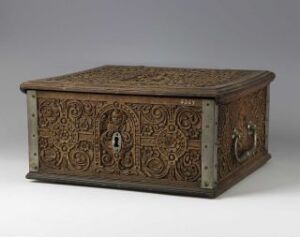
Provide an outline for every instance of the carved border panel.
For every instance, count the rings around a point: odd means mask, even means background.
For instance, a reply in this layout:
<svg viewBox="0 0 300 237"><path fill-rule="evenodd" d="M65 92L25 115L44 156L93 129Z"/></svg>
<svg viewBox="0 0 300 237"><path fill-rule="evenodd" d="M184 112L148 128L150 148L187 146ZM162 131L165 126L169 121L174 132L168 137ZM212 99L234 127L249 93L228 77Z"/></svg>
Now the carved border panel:
<svg viewBox="0 0 300 237"><path fill-rule="evenodd" d="M227 104L219 105L218 139L219 140L218 155L218 165L219 163L218 176L219 182L226 178L229 175L239 169L242 165L246 165L261 157L266 154L265 139L265 130L266 102L267 90L264 88ZM235 127L241 136L238 145L241 153L250 149L253 144L252 137L248 135L247 126L251 120L256 125L257 135L257 148L254 154L246 161L241 164L235 159L233 151L233 143L232 134Z"/></svg>
<svg viewBox="0 0 300 237"><path fill-rule="evenodd" d="M182 105L180 99L170 98L160 98L98 95L68 93L38 92L38 128L39 138L40 172L120 179L161 183L175 182L180 185L197 186L201 183L201 126L202 122L201 111L201 100L194 101L189 105ZM119 153L112 152L112 135L117 132L122 136L122 147Z"/></svg>

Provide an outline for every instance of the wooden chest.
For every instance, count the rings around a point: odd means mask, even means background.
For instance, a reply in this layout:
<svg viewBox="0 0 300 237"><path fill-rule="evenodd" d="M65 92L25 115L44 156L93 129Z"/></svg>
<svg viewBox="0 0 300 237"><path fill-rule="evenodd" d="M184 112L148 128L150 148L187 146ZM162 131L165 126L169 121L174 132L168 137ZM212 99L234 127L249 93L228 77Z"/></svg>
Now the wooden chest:
<svg viewBox="0 0 300 237"><path fill-rule="evenodd" d="M85 71L46 79L26 82L21 85L21 90L27 93L29 140L29 172L26 178L44 181L68 183L168 193L208 197L215 197L258 168L270 158L268 151L268 128L269 84L275 77L274 73L267 71L168 68L135 66L105 66Z"/></svg>

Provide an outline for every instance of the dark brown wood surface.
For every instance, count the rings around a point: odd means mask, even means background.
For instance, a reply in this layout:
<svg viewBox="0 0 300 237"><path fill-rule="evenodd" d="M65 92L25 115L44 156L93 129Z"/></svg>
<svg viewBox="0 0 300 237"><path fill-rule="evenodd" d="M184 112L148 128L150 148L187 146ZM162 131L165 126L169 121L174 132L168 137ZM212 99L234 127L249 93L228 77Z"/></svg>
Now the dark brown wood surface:
<svg viewBox="0 0 300 237"><path fill-rule="evenodd" d="M39 92L37 97L38 103L38 120L40 165L39 172L53 174L84 176L106 178L149 183L158 183L162 185L168 185L198 188L201 184L201 100L193 100L192 105L181 105L187 101L177 98L164 98L166 99L147 97L113 96L106 95L50 92ZM112 137L115 132L120 132L122 139L122 148L119 153L114 153L112 147Z"/></svg>
<svg viewBox="0 0 300 237"><path fill-rule="evenodd" d="M132 66L105 66L81 72L69 74L61 76L38 80L29 81L21 84L21 90L25 91L29 89L52 91L67 91L91 93L112 94L164 96L199 97L210 97L217 98L260 84L270 82L274 77L274 73L268 71L256 70L209 69L168 68L158 67Z"/></svg>
<svg viewBox="0 0 300 237"><path fill-rule="evenodd" d="M220 105L219 108L218 137L218 145L219 143L218 152L218 182L220 183L233 173L240 169L241 166L251 165L255 160L267 155L268 152L265 147L265 134L266 98L266 87L229 103ZM239 153L242 153L250 149L253 144L252 137L248 133L247 126L250 122L256 125L257 135L257 147L253 155L243 163L240 163L235 159L233 151L233 142L232 135L235 128L241 136L239 143Z"/></svg>
<svg viewBox="0 0 300 237"><path fill-rule="evenodd" d="M32 170L26 177L45 181L80 184L178 194L209 197L215 197L223 192L265 163L270 157L266 144L268 91L267 87L274 77L273 73L266 71L167 68L149 67L105 66L83 72L52 78L23 83L20 88L25 91L29 89L36 90L38 135L37 150L34 154L39 154L39 165L37 170ZM202 130L217 125L217 136L213 143L216 161L211 169L206 165L202 165L206 156L201 156L206 147ZM251 156L243 162L239 162L234 151L233 131L236 130L240 136L237 144L238 156L250 150L254 146L253 138L247 129L248 124L255 124L257 136L255 149ZM208 97L213 99L217 117L211 125L204 118L202 105ZM211 170L212 174L217 174L212 186L206 189L203 183L207 170ZM115 137L120 147L115 148Z"/></svg>
<svg viewBox="0 0 300 237"><path fill-rule="evenodd" d="M138 182L140 180L134 181L107 179L96 177L89 177L69 175L51 174L45 173L29 172L25 178L37 180L44 182L48 182L68 184L84 185L91 186L107 188L127 189L131 190L153 192L169 194L176 195L185 195L198 197L211 198L215 198L220 195L234 185L255 171L267 162L271 158L270 155L267 155L255 160L249 164L242 166L235 172L230 175L219 185L215 189L210 189L195 187L184 187L168 185L163 185L151 183Z"/></svg>

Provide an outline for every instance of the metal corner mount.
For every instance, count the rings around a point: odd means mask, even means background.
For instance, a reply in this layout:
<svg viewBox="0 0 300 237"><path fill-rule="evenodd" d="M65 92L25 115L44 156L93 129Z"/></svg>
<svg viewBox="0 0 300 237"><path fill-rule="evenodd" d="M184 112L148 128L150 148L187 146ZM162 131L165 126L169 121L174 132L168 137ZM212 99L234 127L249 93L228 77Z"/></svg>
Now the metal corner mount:
<svg viewBox="0 0 300 237"><path fill-rule="evenodd" d="M29 171L32 172L37 172L39 168L39 162L38 141L38 124L37 103L37 96L36 91L31 90L27 90L27 106L28 126L28 133L29 153Z"/></svg>
<svg viewBox="0 0 300 237"><path fill-rule="evenodd" d="M218 107L215 100L209 99L202 99L202 133L201 142L202 146L201 153L201 163L202 161L201 170L202 168L201 188L214 189L217 183L217 135L218 127L217 129L218 121Z"/></svg>

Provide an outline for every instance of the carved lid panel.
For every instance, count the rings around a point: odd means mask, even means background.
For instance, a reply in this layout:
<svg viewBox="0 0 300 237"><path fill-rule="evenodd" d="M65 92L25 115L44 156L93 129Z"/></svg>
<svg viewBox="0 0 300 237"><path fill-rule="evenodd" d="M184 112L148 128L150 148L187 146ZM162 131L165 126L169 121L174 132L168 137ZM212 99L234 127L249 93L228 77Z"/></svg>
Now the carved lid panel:
<svg viewBox="0 0 300 237"><path fill-rule="evenodd" d="M207 69L170 68L156 67L134 66L103 66L96 68L71 74L26 82L21 85L21 89L25 91L28 89L62 91L87 92L92 93L119 94L157 95L178 96L192 97L197 96L215 97L223 93L228 93L232 91L265 81L270 81L274 78L274 74L268 71L252 70Z"/></svg>

